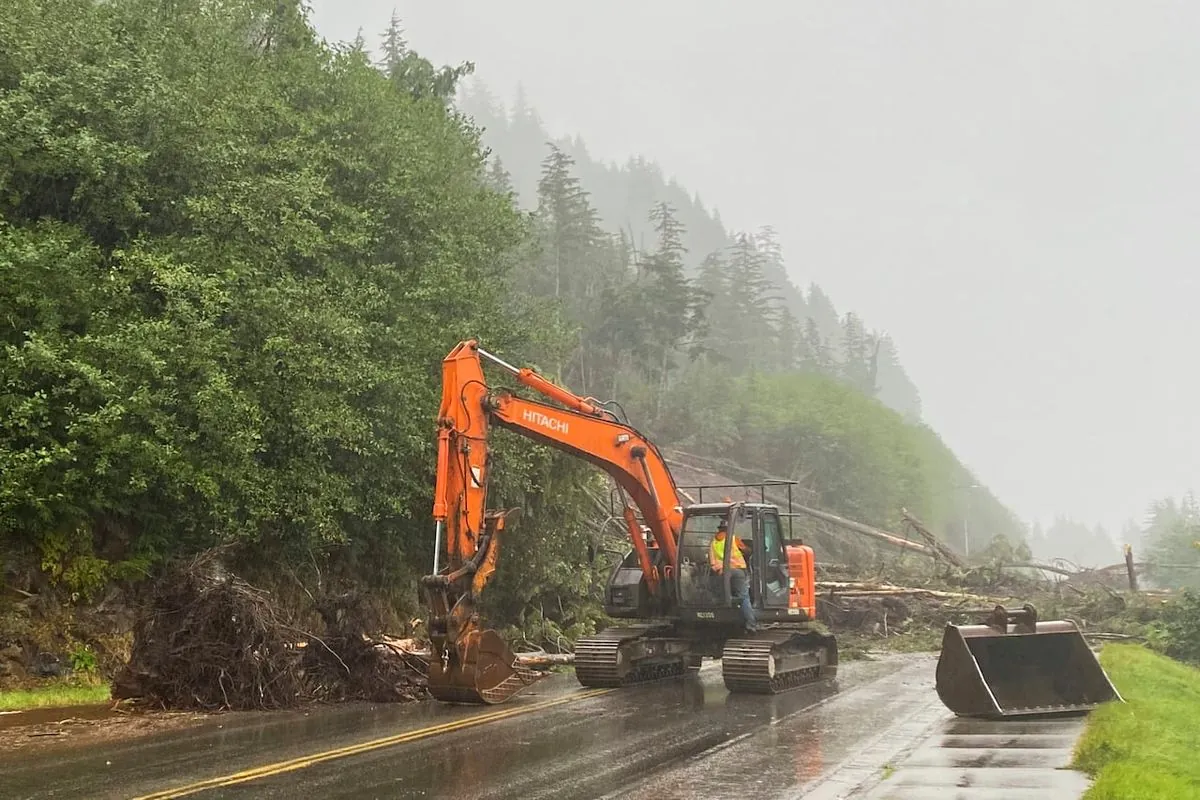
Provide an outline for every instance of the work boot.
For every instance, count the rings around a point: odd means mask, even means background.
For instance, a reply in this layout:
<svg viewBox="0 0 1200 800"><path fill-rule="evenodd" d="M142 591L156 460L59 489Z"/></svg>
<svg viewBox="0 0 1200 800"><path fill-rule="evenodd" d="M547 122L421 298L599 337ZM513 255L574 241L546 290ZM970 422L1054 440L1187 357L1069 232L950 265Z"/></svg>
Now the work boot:
<svg viewBox="0 0 1200 800"><path fill-rule="evenodd" d="M755 623L746 623L745 628L746 633L751 634L756 634L759 630L759 626Z"/></svg>

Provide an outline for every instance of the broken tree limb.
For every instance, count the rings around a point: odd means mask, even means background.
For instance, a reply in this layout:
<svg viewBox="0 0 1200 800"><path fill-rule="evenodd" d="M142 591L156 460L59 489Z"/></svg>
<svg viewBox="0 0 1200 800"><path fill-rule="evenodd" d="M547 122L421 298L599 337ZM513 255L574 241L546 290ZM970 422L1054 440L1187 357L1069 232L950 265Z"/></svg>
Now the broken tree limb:
<svg viewBox="0 0 1200 800"><path fill-rule="evenodd" d="M966 564L959 558L955 552L943 543L917 518L905 508L901 508L901 513L905 522L923 538L928 546L940 557L956 567L965 568Z"/></svg>
<svg viewBox="0 0 1200 800"><path fill-rule="evenodd" d="M1124 551L1127 576L1130 590L1134 592L1138 592L1138 585L1134 563L1132 549L1131 545L1127 544L1124 547Z"/></svg>

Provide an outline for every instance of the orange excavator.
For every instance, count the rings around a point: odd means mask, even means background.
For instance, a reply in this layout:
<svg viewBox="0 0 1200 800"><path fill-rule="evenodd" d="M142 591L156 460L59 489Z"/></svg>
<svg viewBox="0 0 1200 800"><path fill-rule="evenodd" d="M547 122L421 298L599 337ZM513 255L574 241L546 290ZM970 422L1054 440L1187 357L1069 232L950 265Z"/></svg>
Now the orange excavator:
<svg viewBox="0 0 1200 800"><path fill-rule="evenodd" d="M605 610L610 617L629 621L576 642L574 667L580 684L590 687L619 687L698 670L704 657L721 659L725 686L735 692L774 693L835 675L839 656L834 637L815 630L815 565L812 547L786 539L778 506L738 501L685 504L662 455L654 445L603 402L573 394L530 369L514 367L469 340L460 343L443 360L443 392L437 420L438 456L434 505L435 549L433 573L421 579L430 609L431 656L428 686L435 699L461 703L502 703L536 680L496 632L482 628L475 603L494 572L509 528L519 510L488 510L486 500L491 468L488 434L494 424L584 459L607 473L616 483L632 550L612 572L606 589ZM722 547L722 570L713 571L709 549L720 526L745 543L749 592L759 629L747 632L731 583L730 560L736 547ZM482 370L485 359L552 403L530 399L490 386ZM447 561L439 563L444 540Z"/></svg>

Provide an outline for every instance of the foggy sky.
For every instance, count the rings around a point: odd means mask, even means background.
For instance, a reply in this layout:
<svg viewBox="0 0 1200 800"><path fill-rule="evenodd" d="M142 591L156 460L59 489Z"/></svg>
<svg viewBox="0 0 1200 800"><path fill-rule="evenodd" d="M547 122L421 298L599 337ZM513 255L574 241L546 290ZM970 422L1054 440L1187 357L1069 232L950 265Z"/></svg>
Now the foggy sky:
<svg viewBox="0 0 1200 800"><path fill-rule="evenodd" d="M1195 264L1200 254L1200 58L1200 2L1135 2L855 2L643 0L508 0L428 0L396 4L413 47L437 63L475 61L479 76L508 100L519 83L555 135L581 133L594 156L618 161L637 153L654 159L737 228L777 226L794 281L820 283L842 311L853 310L893 337L923 399L925 418L998 496L1027 520L1063 513L1116 528L1156 498L1193 487L1200 458L1200 385L1195 358L1200 335ZM386 0L313 0L316 27L329 39L352 39L360 25L374 46L394 7Z"/></svg>

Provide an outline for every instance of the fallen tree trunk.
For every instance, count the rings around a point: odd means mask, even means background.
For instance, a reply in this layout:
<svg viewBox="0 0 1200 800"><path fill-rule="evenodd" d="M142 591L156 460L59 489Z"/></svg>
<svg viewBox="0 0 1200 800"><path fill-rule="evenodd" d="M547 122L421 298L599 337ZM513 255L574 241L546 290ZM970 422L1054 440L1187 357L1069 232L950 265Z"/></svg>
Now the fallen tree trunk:
<svg viewBox="0 0 1200 800"><path fill-rule="evenodd" d="M1017 562L1015 563L996 565L1001 568L1006 569L1033 569L1065 576L1070 577L1075 577L1085 573L1087 570L1072 570L1047 564L1036 562Z"/></svg>
<svg viewBox="0 0 1200 800"><path fill-rule="evenodd" d="M713 483L710 488L742 489L745 494L748 487L761 487L757 501L769 502L779 506L781 510L790 506L791 516L806 515L887 544L921 553L936 560L939 556L936 551L920 543L892 533L827 512L800 504L789 494L786 499L777 491L779 486L768 484L759 473L753 473L729 462L704 457L674 449L671 454L678 457L664 457L670 467L680 467L697 472L702 472L719 477L713 469L718 466L724 472L741 473L746 484L734 483ZM689 502L695 501L689 494Z"/></svg>
<svg viewBox="0 0 1200 800"><path fill-rule="evenodd" d="M892 589L890 590L859 590L841 591L827 595L836 598L904 597L927 597L943 600L984 600L988 599L976 595L941 592L922 589Z"/></svg>
<svg viewBox="0 0 1200 800"><path fill-rule="evenodd" d="M423 675L427 675L429 661L431 653L426 644L414 639L396 639L385 635L371 641L375 646L387 648L404 659L407 664L417 670ZM574 664L575 657L573 653L549 653L542 650L515 654L517 666L533 669L541 669L559 665Z"/></svg>
<svg viewBox="0 0 1200 800"><path fill-rule="evenodd" d="M895 546L915 551L932 558L939 558L938 554L928 546L837 515L794 503L792 509L806 515L836 525L877 540L886 542Z"/></svg>
<svg viewBox="0 0 1200 800"><path fill-rule="evenodd" d="M925 596L938 599L955 600L966 600L990 602L991 598L971 593L936 590L919 587L903 587L886 584L876 584L849 582L817 582L816 587L819 594L823 592L836 597L909 596Z"/></svg>
<svg viewBox="0 0 1200 800"><path fill-rule="evenodd" d="M574 663L575 658L573 653L563 653L559 654L551 653L518 653L516 657L518 666L529 668L548 668L557 665L564 665Z"/></svg>

